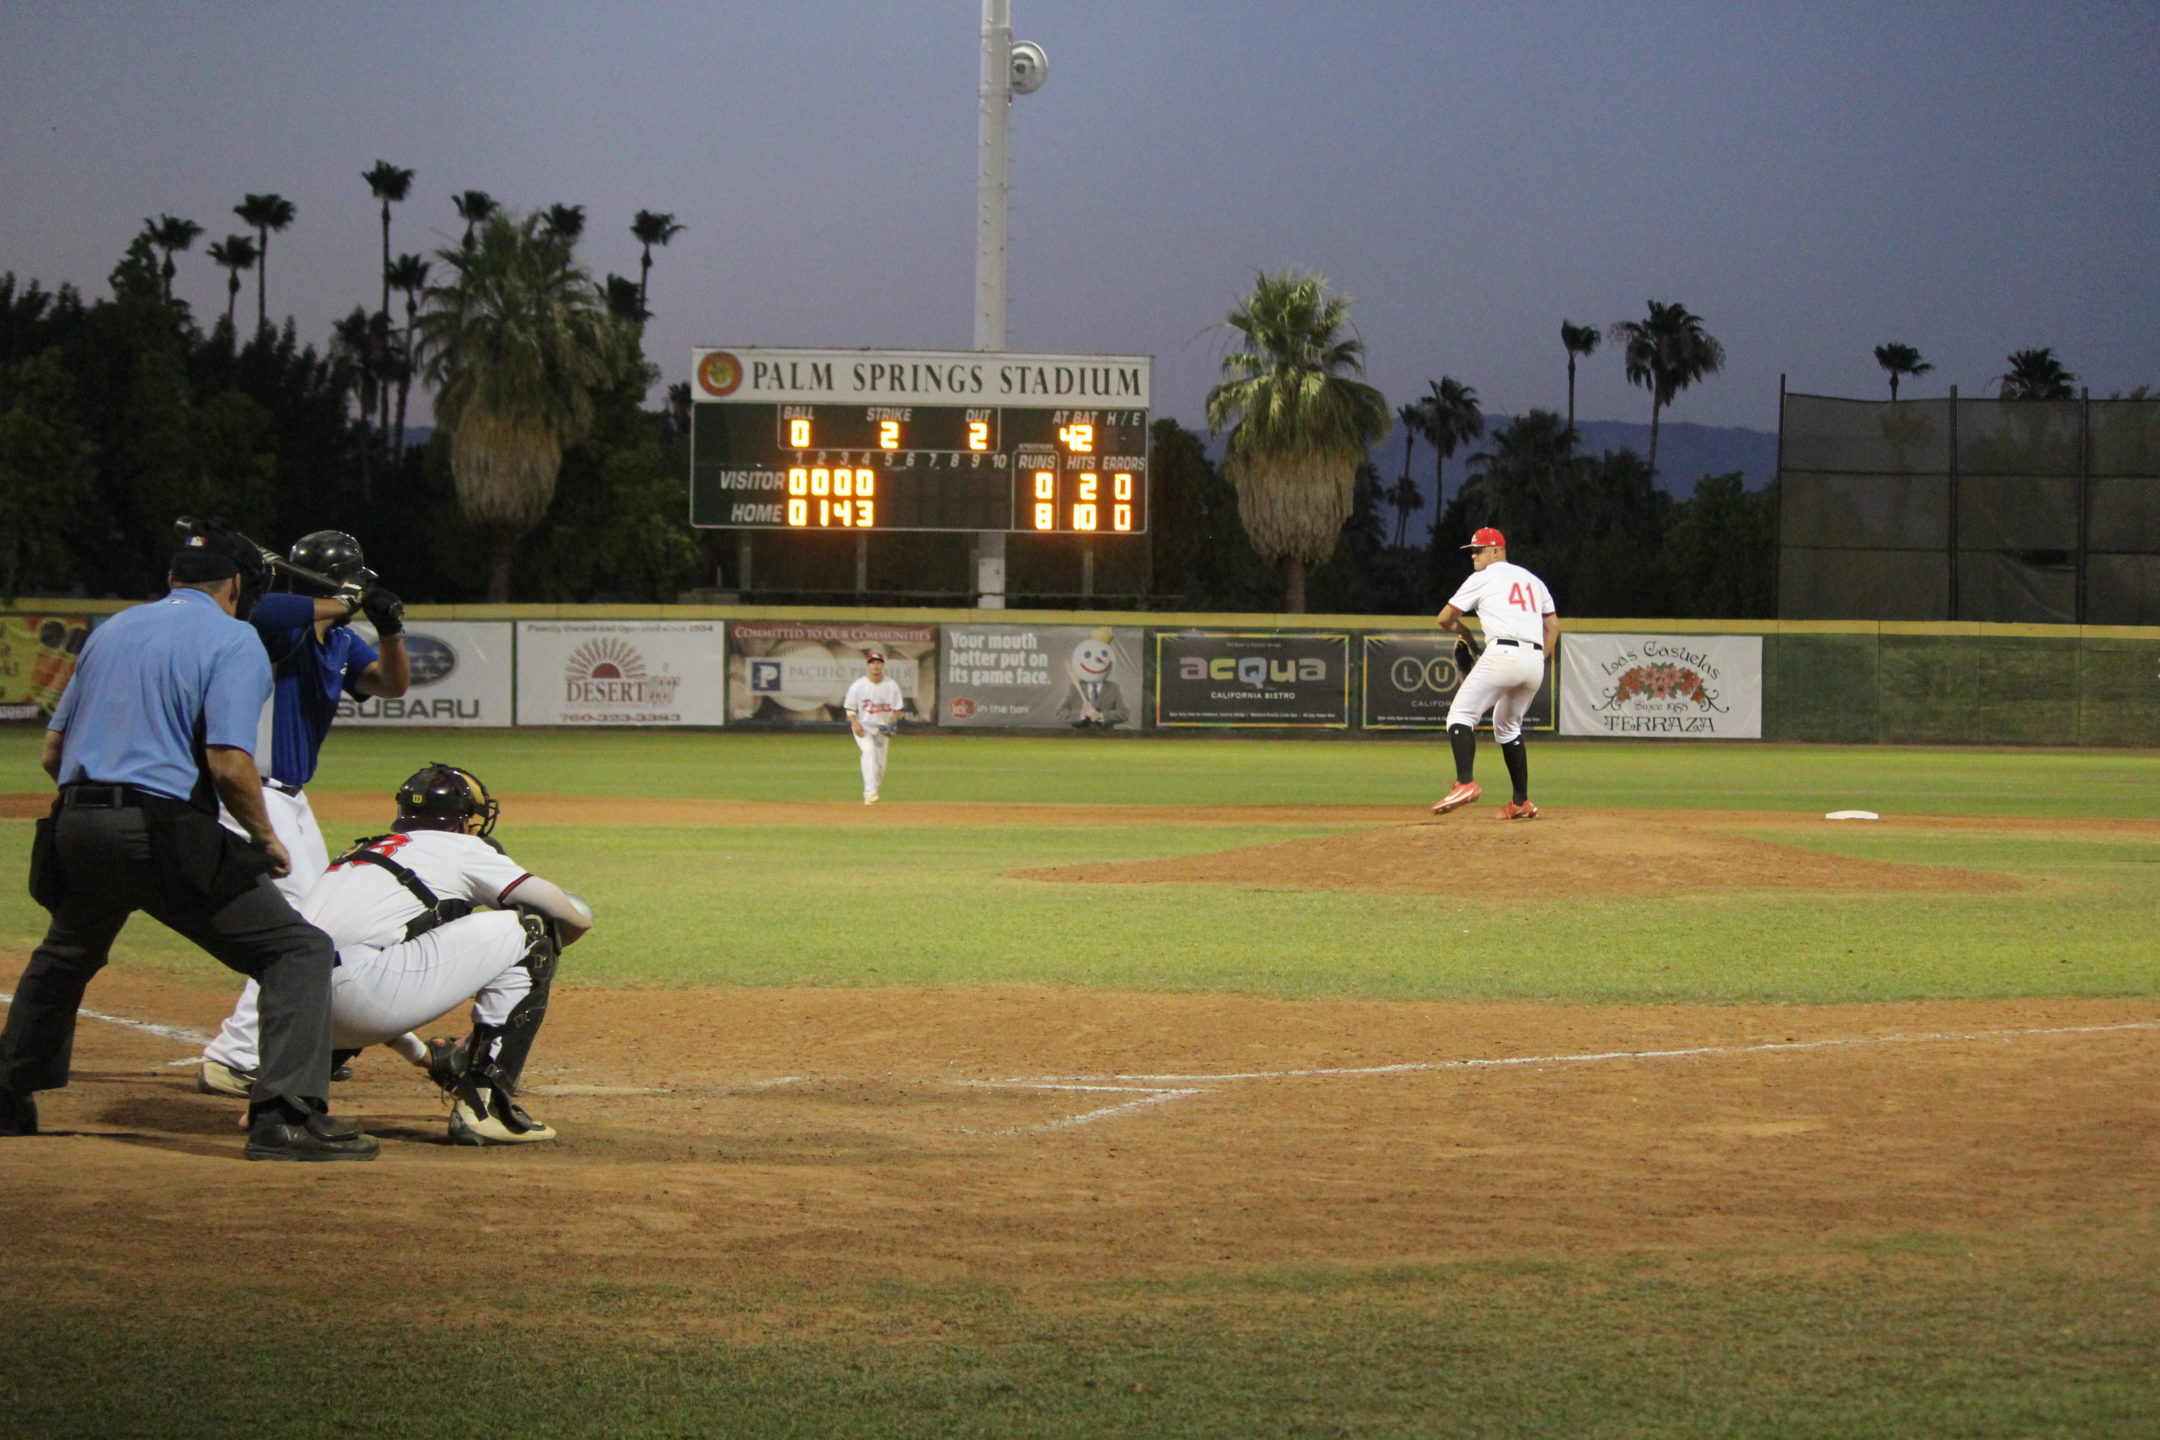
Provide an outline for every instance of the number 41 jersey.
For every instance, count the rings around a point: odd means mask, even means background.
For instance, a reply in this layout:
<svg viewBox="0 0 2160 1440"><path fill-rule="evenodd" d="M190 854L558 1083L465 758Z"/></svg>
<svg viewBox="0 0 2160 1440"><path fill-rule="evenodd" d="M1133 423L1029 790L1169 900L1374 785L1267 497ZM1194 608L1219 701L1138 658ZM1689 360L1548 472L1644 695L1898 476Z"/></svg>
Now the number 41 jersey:
<svg viewBox="0 0 2160 1440"><path fill-rule="evenodd" d="M1544 637L1543 616L1555 613L1555 605L1545 583L1527 569L1503 560L1471 574L1447 603L1463 613L1479 615L1486 642L1505 638L1542 646Z"/></svg>

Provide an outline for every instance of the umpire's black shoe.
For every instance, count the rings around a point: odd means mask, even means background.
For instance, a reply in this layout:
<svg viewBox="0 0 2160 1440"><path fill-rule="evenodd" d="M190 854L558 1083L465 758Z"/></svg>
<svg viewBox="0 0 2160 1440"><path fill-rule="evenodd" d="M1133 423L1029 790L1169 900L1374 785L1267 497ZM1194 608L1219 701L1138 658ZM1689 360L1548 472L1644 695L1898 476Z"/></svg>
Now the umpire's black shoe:
<svg viewBox="0 0 2160 1440"><path fill-rule="evenodd" d="M0 1137L18 1137L31 1136L38 1133L38 1121L35 1103L31 1096L0 1088Z"/></svg>
<svg viewBox="0 0 2160 1440"><path fill-rule="evenodd" d="M371 1161L379 1154L380 1142L364 1133L358 1121L281 1104L267 1107L253 1118L244 1153L248 1160L343 1161Z"/></svg>

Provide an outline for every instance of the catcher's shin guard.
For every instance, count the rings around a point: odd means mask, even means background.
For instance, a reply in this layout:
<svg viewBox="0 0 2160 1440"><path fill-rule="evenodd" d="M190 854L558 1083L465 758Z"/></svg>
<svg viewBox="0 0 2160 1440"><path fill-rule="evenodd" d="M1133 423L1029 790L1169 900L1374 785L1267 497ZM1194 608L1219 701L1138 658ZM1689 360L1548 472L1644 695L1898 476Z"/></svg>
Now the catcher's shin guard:
<svg viewBox="0 0 2160 1440"><path fill-rule="evenodd" d="M519 962L531 976L531 987L512 1009L501 1031L491 1059L510 1092L514 1093L545 1013L561 950L559 932L553 920L529 909L521 914L528 936L527 950ZM470 1052L476 1060L484 1053L475 1045Z"/></svg>

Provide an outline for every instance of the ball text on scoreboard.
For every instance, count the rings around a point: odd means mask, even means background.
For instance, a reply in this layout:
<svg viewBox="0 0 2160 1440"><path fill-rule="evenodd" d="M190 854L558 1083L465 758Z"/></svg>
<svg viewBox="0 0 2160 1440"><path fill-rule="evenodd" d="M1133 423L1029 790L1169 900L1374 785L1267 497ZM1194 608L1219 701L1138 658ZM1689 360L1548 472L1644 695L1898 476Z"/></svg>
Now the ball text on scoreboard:
<svg viewBox="0 0 2160 1440"><path fill-rule="evenodd" d="M700 527L817 530L978 530L1112 535L1145 533L1148 525L1148 357L734 348L693 352L691 520Z"/></svg>

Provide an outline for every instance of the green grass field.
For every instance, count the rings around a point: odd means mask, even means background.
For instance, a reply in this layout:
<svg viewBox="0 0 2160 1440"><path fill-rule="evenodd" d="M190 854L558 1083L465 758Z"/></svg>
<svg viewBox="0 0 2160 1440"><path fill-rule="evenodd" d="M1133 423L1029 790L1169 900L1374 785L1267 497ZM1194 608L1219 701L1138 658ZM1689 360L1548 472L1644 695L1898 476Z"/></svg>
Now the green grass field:
<svg viewBox="0 0 2160 1440"><path fill-rule="evenodd" d="M567 1278L555 1294L488 1295L471 1318L424 1304L408 1319L365 1308L343 1316L257 1291L169 1296L153 1277L110 1277L70 1294L21 1297L0 1435L441 1435L453 1430L533 1436L2160 1436L2160 1226L2151 1208L2080 1229L1846 1239L1830 1233L1721 1254L1264 1272L1229 1265L1198 1279L1028 1289L958 1284L762 1289L707 1277L627 1295ZM1857 806L1895 815L2160 819L2160 754L1534 742L1535 793L1543 805L1772 811L1750 834L1863 859L2014 873L2026 888L1992 895L1741 892L1497 906L1488 897L1318 893L1198 885L1074 886L1009 878L1025 867L1193 854L1324 833L1325 824L1194 825L1180 811L1198 805L1399 805L1408 824L1444 788L1445 748L1435 742L910 737L898 741L877 825L579 827L520 822L519 797L559 795L847 802L856 794L853 748L840 736L620 733L414 734L340 730L316 789L384 793L426 759L471 767L506 799L501 835L518 859L589 896L603 927L565 963L566 985L962 987L1016 982L1294 997L1511 998L1594 1004L2160 995L2160 851L2140 836L1824 825L1823 811ZM1131 806L1130 824L909 823L916 800ZM295 1402L265 1362L265 1325L296 1350L339 1357L348 1389ZM217 967L138 920L115 958L224 987ZM34 731L0 730L0 791L40 791ZM0 949L27 951L43 920L13 882L0 895ZM21 876L30 823L0 821L0 869ZM185 1319L246 1314L249 1330Z"/></svg>

